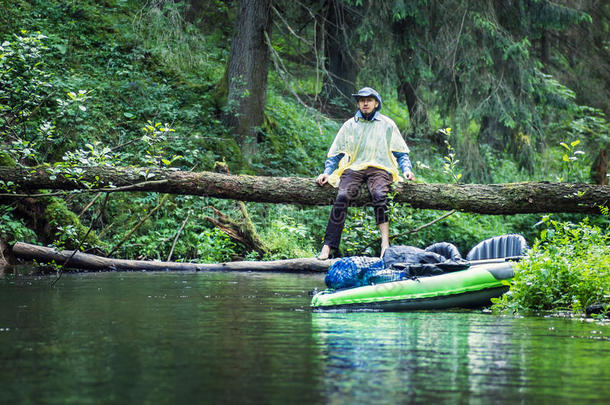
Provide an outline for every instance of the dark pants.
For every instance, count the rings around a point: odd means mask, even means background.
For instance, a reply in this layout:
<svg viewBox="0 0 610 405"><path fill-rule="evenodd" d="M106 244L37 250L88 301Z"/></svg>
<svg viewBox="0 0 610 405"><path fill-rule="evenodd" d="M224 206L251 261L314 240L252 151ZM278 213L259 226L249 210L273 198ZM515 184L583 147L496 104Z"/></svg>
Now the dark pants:
<svg viewBox="0 0 610 405"><path fill-rule="evenodd" d="M345 170L340 179L339 190L331 212L324 239L324 243L334 249L338 248L347 213L347 210L351 200L355 199L358 195L361 184L366 183L370 192L376 220L377 224L388 222L387 211L387 195L392 179L391 174L384 170L371 167L357 171L349 170Z"/></svg>

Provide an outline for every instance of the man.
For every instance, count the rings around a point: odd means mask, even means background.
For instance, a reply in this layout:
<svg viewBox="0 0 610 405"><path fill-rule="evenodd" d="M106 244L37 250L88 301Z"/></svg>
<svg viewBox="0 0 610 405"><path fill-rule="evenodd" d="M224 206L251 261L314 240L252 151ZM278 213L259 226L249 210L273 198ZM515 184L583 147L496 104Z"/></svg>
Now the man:
<svg viewBox="0 0 610 405"><path fill-rule="evenodd" d="M387 194L391 183L400 180L398 166L407 180L414 180L414 176L409 158L409 150L396 125L391 119L379 112L382 106L381 96L373 88L365 87L353 96L357 99L358 109L354 117L344 123L334 140L328 153L324 172L317 177L316 182L321 186L327 183L339 188L330 216L325 235L324 245L317 259L324 260L329 258L332 250L338 249L348 207L351 200L355 198L361 184L366 182L372 198L376 221L381 233L381 257L389 245L389 224L387 214Z"/></svg>

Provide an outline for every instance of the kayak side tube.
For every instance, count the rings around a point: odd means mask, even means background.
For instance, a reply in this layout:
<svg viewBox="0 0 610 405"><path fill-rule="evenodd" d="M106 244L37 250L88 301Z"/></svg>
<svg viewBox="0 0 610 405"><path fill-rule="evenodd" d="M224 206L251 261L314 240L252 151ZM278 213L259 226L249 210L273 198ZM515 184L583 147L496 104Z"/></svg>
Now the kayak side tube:
<svg viewBox="0 0 610 405"><path fill-rule="evenodd" d="M475 307L489 304L491 298L498 297L510 289L505 280L510 280L514 275L513 262L508 261L472 263L469 269L436 276L405 280L341 290L325 290L315 295L312 299L311 305L314 310L352 309L363 309L387 311L433 309L443 309L457 307Z"/></svg>

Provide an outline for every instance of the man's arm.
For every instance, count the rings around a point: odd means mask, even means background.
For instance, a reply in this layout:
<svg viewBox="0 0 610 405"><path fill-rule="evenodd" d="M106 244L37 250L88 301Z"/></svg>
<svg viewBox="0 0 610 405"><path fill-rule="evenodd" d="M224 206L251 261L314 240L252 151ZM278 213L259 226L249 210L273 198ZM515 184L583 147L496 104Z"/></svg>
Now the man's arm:
<svg viewBox="0 0 610 405"><path fill-rule="evenodd" d="M409 158L409 153L405 152L392 152L406 179L409 180L414 180L415 177L412 171L412 166L411 162Z"/></svg>
<svg viewBox="0 0 610 405"><path fill-rule="evenodd" d="M345 153L340 153L336 155L328 158L325 162L325 168L324 173L329 175L333 173L336 169L338 166L339 161L343 158L344 154Z"/></svg>
<svg viewBox="0 0 610 405"><path fill-rule="evenodd" d="M336 155L328 158L325 162L325 168L324 172L317 177L316 181L319 185L323 185L328 182L329 177L336 169L340 160L344 157L344 153L340 153Z"/></svg>

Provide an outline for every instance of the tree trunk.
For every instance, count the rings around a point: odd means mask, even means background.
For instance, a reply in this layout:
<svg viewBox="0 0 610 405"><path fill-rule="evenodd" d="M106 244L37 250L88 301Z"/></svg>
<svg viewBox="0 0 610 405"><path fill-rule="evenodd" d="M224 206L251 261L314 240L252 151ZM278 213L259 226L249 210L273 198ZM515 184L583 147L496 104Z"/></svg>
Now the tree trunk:
<svg viewBox="0 0 610 405"><path fill-rule="evenodd" d="M608 148L602 148L599 153L594 162L591 168L591 179L595 184L604 185L608 185L608 169L609 165L608 152Z"/></svg>
<svg viewBox="0 0 610 405"><path fill-rule="evenodd" d="M225 123L234 128L245 159L250 160L257 150L257 130L264 123L269 56L269 50L266 38L271 38L271 13L270 0L240 0L236 21L236 34L232 42L228 66L228 103L230 110L225 117Z"/></svg>
<svg viewBox="0 0 610 405"><path fill-rule="evenodd" d="M201 196L247 201L309 205L328 205L333 203L337 190L328 185L320 188L312 178L284 177L263 177L205 172L198 173L152 168L88 167L78 171L78 179L73 178L74 169L65 173L57 172L56 169L0 167L0 184L11 184L22 192L41 189L72 190L117 191L142 191ZM507 214L563 212L600 214L599 206L607 206L610 201L610 186L562 183L533 183L486 184L433 184L399 183L395 185L395 202L409 203L412 208L444 210L456 209L460 211L487 214ZM364 184L358 198L354 200L354 205L370 205L370 196ZM0 194L0 200L11 198L11 194Z"/></svg>
<svg viewBox="0 0 610 405"><path fill-rule="evenodd" d="M422 127L426 120L426 115L425 106L419 103L417 97L416 89L419 78L418 73L418 68L413 62L415 53L408 39L416 32L416 22L411 18L403 18L392 23L392 34L395 39L402 50L394 56L395 67L398 78L398 84L397 91L399 99L404 101L408 107L410 128L408 132L421 134L427 132Z"/></svg>
<svg viewBox="0 0 610 405"><path fill-rule="evenodd" d="M256 261L247 261L210 264L134 260L116 259L78 252L73 255L74 251L60 251L50 248L19 242L12 247L12 254L16 258L30 261L34 260L40 263L54 263L58 266L74 269L97 271L140 271L144 270L151 271L262 271L315 272L326 272L333 260L319 260L315 258L290 259L260 262Z"/></svg>
<svg viewBox="0 0 610 405"><path fill-rule="evenodd" d="M350 95L354 93L358 71L358 66L354 53L355 49L350 43L350 36L355 31L354 18L342 1L338 0L328 0L326 4L325 39L325 48L326 66L327 74L324 80L323 87L323 95L326 100L331 101L339 101L347 106L351 106L354 103Z"/></svg>

